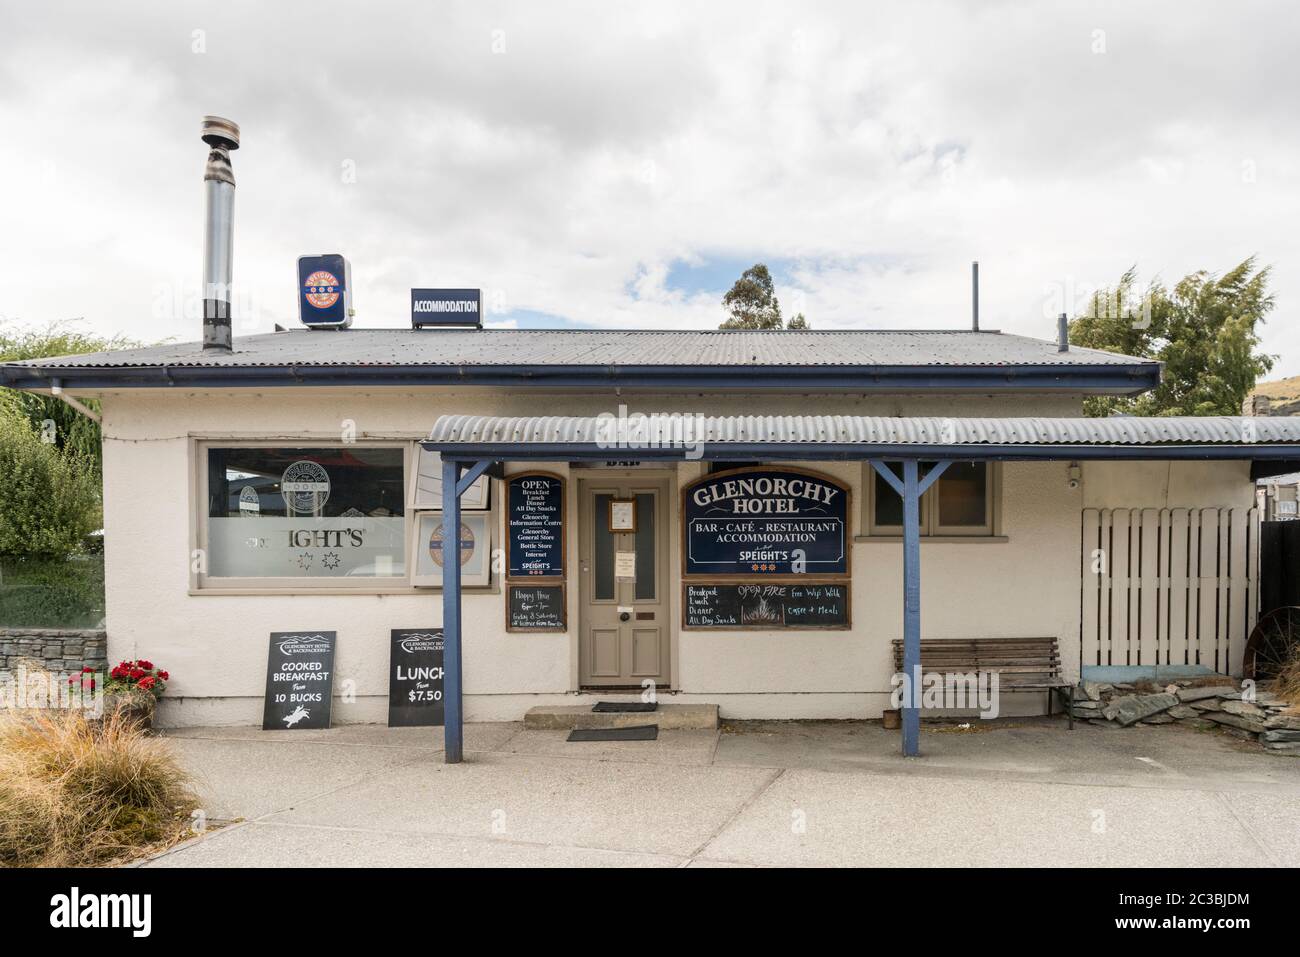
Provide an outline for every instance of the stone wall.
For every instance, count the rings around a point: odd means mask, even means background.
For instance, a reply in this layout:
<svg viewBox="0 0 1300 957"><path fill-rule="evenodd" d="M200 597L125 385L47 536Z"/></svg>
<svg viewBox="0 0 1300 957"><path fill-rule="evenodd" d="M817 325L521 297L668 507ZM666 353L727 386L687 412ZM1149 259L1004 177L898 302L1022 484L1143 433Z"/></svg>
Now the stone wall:
<svg viewBox="0 0 1300 957"><path fill-rule="evenodd" d="M1074 691L1073 716L1093 724L1112 727L1127 727L1137 724L1152 725L1176 723L1199 730L1215 729L1260 743L1269 752L1300 755L1300 710L1270 691L1258 690L1226 676L1219 675L1195 680L1179 680L1162 687L1150 682L1115 684L1084 681Z"/></svg>
<svg viewBox="0 0 1300 957"><path fill-rule="evenodd" d="M107 669L106 632L102 630L71 630L26 628L22 629L0 629L0 671L13 671L22 663L36 663L54 672L79 671L86 665L101 671Z"/></svg>

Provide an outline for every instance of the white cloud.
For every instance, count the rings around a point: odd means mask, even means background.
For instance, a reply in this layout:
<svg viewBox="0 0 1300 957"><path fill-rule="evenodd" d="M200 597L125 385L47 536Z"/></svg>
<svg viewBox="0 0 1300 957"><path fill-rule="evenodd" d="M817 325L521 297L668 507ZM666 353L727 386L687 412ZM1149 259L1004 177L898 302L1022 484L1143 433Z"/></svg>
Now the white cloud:
<svg viewBox="0 0 1300 957"><path fill-rule="evenodd" d="M200 115L212 111L240 122L235 276L253 315L236 333L295 321L294 260L304 252L343 251L352 261L359 325L405 325L411 285L480 285L514 309L557 315L582 324L712 327L723 317L716 293L670 288L670 264L746 257L796 264L781 292L788 313L796 301L815 326L962 327L969 321L968 261L981 259L984 326L1051 337L1054 294L1113 281L1129 264L1171 281L1196 268L1225 269L1252 253L1274 265L1278 308L1266 330L1266 348L1284 355L1278 373L1300 374L1300 332L1286 319L1299 295L1300 132L1292 120L1298 24L1267 5L1238 4L1229 16L1199 16L1185 4L924 3L899 5L730 3L409 5L404 8L324 2L309 6L198 4L31 7L0 36L0 316L32 323L83 315L94 328L147 340L196 336L197 321L170 313L198 286L202 213ZM198 29L207 52L191 52Z"/></svg>

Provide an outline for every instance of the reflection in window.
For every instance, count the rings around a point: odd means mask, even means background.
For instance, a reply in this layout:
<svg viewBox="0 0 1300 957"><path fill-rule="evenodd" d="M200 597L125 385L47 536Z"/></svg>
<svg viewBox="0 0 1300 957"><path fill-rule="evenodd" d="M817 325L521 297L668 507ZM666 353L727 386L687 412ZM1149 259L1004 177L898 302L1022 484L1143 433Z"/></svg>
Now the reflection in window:
<svg viewBox="0 0 1300 957"><path fill-rule="evenodd" d="M215 577L369 578L405 577L404 454L402 447L212 448L207 451L208 497L208 574Z"/></svg>
<svg viewBox="0 0 1300 957"><path fill-rule="evenodd" d="M615 594L614 561L615 535L609 531L608 522L611 494L596 494L595 499L593 528L594 538L594 595L596 600L614 600Z"/></svg>
<svg viewBox="0 0 1300 957"><path fill-rule="evenodd" d="M656 541L654 494L635 494L637 530L635 534L636 569L635 597L639 599L652 600L656 597Z"/></svg>

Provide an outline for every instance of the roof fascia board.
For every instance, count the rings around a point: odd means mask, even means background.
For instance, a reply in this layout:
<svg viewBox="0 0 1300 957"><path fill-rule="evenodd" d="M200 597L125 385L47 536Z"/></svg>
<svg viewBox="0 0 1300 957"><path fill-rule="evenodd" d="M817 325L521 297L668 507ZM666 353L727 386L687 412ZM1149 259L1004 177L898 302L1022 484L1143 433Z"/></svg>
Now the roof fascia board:
<svg viewBox="0 0 1300 957"><path fill-rule="evenodd" d="M467 386L561 388L607 385L630 389L746 390L817 390L861 392L934 391L1063 391L1079 393L1135 394L1154 387L1160 380L1159 363L1126 365L1056 366L825 366L803 367L763 366L447 366L261 366L60 367L0 366L0 384L27 390L49 389L52 380L61 379L64 388L86 390L132 388L202 387L213 388L425 386Z"/></svg>

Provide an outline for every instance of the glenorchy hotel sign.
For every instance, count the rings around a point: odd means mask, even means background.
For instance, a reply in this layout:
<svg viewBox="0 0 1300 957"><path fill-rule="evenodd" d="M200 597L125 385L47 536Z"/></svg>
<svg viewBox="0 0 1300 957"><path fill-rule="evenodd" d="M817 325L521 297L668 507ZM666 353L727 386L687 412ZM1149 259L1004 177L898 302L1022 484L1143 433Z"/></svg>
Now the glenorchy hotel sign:
<svg viewBox="0 0 1300 957"><path fill-rule="evenodd" d="M795 469L750 468L718 473L704 477L686 488L682 496L686 575L759 577L796 574L845 577L848 573L847 535L850 494L848 488L830 477Z"/></svg>

